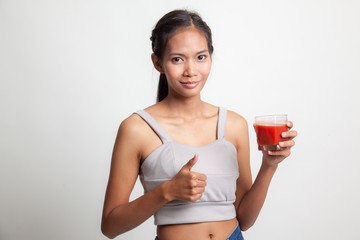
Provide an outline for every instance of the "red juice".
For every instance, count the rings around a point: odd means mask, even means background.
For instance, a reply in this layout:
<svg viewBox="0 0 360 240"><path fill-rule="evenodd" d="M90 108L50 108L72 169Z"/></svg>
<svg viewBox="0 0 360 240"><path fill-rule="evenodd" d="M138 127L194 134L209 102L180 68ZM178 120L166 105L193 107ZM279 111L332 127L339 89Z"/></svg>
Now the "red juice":
<svg viewBox="0 0 360 240"><path fill-rule="evenodd" d="M284 132L288 131L286 124L279 124L259 123L255 123L254 126L256 132L257 138L258 143L260 148L263 146L274 145L278 145L280 141L284 141L287 140L281 137L281 133Z"/></svg>

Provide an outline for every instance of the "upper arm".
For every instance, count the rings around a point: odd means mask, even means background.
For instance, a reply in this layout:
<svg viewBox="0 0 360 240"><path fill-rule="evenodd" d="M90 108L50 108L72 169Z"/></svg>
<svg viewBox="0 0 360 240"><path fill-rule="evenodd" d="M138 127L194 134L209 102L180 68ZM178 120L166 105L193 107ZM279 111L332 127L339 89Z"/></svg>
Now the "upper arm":
<svg viewBox="0 0 360 240"><path fill-rule="evenodd" d="M228 138L234 145L237 151L237 158L239 169L239 178L237 179L236 200L234 204L236 208L238 207L240 202L243 197L250 189L252 185L252 178L250 164L249 136L248 131L248 125L246 120L241 116L233 112L228 111L228 124L227 129Z"/></svg>
<svg viewBox="0 0 360 240"><path fill-rule="evenodd" d="M121 204L128 203L131 192L134 186L139 173L141 153L141 136L139 139L139 134L141 134L140 122L137 116L132 115L121 123L115 142L113 152L109 177L108 184L106 192L103 212L103 216L107 216L112 209Z"/></svg>

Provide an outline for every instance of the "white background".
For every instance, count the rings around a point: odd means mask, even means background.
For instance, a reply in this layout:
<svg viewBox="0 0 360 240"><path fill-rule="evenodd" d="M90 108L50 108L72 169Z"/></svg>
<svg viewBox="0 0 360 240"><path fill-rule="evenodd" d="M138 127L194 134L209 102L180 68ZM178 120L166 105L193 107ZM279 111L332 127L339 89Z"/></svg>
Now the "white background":
<svg viewBox="0 0 360 240"><path fill-rule="evenodd" d="M212 28L214 44L213 69L203 93L203 99L215 105L220 105L237 112L246 118L249 123L252 171L254 179L260 166L261 156L256 147L255 133L252 127L254 116L260 114L287 113L299 132L292 156L281 164L272 182L266 202L256 224L243 234L246 239L292 240L309 239L360 239L359 217L360 211L359 176L360 70L360 2L355 0L257 1L168 1L32 0L0 0L0 240L54 240L105 239L100 230L101 213L113 144L119 123L133 112L154 103L158 76L150 61L151 45L149 38L156 21L167 12L176 8L185 8L198 11ZM118 239L152 239L156 236L152 217L139 227L118 237ZM142 195L142 187L137 182L131 199Z"/></svg>

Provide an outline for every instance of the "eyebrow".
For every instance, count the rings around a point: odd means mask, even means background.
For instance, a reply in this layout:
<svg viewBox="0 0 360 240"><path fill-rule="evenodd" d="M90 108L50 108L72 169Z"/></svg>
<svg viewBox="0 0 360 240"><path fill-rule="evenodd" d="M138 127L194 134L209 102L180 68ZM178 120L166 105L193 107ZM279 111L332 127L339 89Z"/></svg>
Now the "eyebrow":
<svg viewBox="0 0 360 240"><path fill-rule="evenodd" d="M179 53L173 52L175 53L169 53L169 55L174 55L185 56L185 54ZM206 49L201 51L200 51L195 54L198 54L205 53L206 52L210 52Z"/></svg>

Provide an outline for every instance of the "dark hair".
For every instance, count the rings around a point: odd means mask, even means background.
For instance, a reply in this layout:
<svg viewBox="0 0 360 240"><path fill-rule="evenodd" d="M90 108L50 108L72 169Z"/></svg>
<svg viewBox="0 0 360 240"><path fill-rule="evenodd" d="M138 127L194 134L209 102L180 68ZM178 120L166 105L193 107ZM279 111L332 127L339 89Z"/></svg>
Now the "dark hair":
<svg viewBox="0 0 360 240"><path fill-rule="evenodd" d="M168 41L177 30L184 27L194 26L194 27L203 32L207 40L208 50L211 55L213 52L212 39L212 35L211 30L207 24L201 18L198 13L185 10L175 10L168 13L161 18L157 23L155 27L152 32L150 39L152 42L152 48L153 52L160 61ZM162 101L168 94L168 86L166 77L164 73L160 74L157 96L157 102Z"/></svg>

